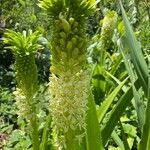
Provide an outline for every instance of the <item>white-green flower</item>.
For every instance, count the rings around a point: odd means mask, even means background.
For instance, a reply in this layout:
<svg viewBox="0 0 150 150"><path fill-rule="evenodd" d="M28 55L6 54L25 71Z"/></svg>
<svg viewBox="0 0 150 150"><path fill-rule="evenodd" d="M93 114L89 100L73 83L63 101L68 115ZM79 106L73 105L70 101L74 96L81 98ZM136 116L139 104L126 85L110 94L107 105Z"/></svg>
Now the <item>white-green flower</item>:
<svg viewBox="0 0 150 150"><path fill-rule="evenodd" d="M85 69L87 49L86 28L87 19L93 8L91 5L93 5L93 1L81 0L77 0L73 2L72 0L42 0L39 4L47 13L51 21L51 42L50 40L51 48L51 69L50 67L51 74L49 88L50 86L50 104L49 108L52 118L53 139L57 144L59 148L64 147L68 150L75 149L76 145L75 141L78 141L77 145L86 131L86 120L85 122L87 107L88 99L88 94L90 82L90 78L89 74Z"/></svg>
<svg viewBox="0 0 150 150"><path fill-rule="evenodd" d="M15 95L16 104L18 108L18 110L17 114L21 117L28 119L26 120L30 120L30 119L35 117L35 110L33 110L37 107L36 100L36 96L33 96L32 99L27 98L24 94L21 89L17 88L15 89L17 90L12 93Z"/></svg>
<svg viewBox="0 0 150 150"><path fill-rule="evenodd" d="M59 138L59 135L65 136L66 133L70 130L74 130L80 129L80 130L84 129L84 133L86 129L86 125L85 121L87 108L88 99L87 101L90 81L89 73L85 70L81 70L78 72L74 74L69 70L65 72L58 77L54 74L50 77L50 85L49 83L50 89L50 96L51 94L50 101L50 111L52 115L53 119L53 127ZM76 135L77 138L80 135Z"/></svg>

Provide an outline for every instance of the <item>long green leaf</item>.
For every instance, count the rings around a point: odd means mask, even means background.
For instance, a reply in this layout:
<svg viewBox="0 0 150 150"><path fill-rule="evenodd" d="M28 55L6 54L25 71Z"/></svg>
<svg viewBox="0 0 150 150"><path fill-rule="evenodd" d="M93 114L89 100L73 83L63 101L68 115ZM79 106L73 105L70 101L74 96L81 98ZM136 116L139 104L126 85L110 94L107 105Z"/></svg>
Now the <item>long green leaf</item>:
<svg viewBox="0 0 150 150"><path fill-rule="evenodd" d="M149 117L150 113L150 77L149 75L148 86L148 99L146 111L145 118L145 123L143 127L142 139L141 140L139 144L139 150L149 150L150 148L150 115Z"/></svg>
<svg viewBox="0 0 150 150"><path fill-rule="evenodd" d="M136 89L134 85L134 83L137 77L134 72L132 68L132 64L127 54L125 53L122 42L120 42L122 41L118 42L119 51L120 50L123 57L126 68L128 73L130 77L131 82L133 90L135 105L134 104L137 113L138 121L141 131L142 129L142 128L144 124L144 119L143 115L145 112L144 103L143 99L142 99L140 94Z"/></svg>
<svg viewBox="0 0 150 150"><path fill-rule="evenodd" d="M48 129L50 126L51 122L51 118L50 113L47 117L47 119L45 127L43 133L41 142L40 146L40 150L45 150L48 142L47 143L48 139ZM49 132L49 134L50 134L50 133Z"/></svg>
<svg viewBox="0 0 150 150"><path fill-rule="evenodd" d="M122 88L126 81L127 81L128 77L124 80L124 81L119 84L114 90L106 99L99 108L97 112L98 114L98 118L100 124L102 122L102 120L107 112L114 99Z"/></svg>
<svg viewBox="0 0 150 150"><path fill-rule="evenodd" d="M127 136L125 134L121 121L119 121L120 128L121 130L122 138L124 145L125 150L130 150L130 148L127 140Z"/></svg>
<svg viewBox="0 0 150 150"><path fill-rule="evenodd" d="M123 142L115 131L113 131L111 136L121 150L125 150Z"/></svg>
<svg viewBox="0 0 150 150"><path fill-rule="evenodd" d="M114 76L107 71L105 71L107 75L109 75L117 84L121 84L121 81L119 80ZM122 88L123 92L126 92L127 90L127 88L125 84Z"/></svg>
<svg viewBox="0 0 150 150"><path fill-rule="evenodd" d="M126 94L125 92L117 103L115 107L112 110L108 118L106 123L103 127L101 131L103 145L105 145L106 144L108 140L111 135L111 134L118 122L121 116L127 107L130 103L133 97L133 91L131 86L126 92ZM135 83L135 86L137 89L140 88L139 84L140 86L138 79Z"/></svg>
<svg viewBox="0 0 150 150"><path fill-rule="evenodd" d="M101 138L100 130L98 121L96 111L94 100L92 93L90 91L89 99L87 116L87 127L86 138L87 146L87 150L103 150L103 148Z"/></svg>
<svg viewBox="0 0 150 150"><path fill-rule="evenodd" d="M127 42L126 46L129 50L131 57L133 63L137 73L138 77L140 80L142 84L143 88L146 94L147 92L147 90L148 86L147 88L148 78L148 67L143 55L141 48L141 47L135 36L132 28L130 24L124 9L122 5L121 0L120 1L120 5L122 13L124 25L125 27L125 36L126 34L125 38Z"/></svg>

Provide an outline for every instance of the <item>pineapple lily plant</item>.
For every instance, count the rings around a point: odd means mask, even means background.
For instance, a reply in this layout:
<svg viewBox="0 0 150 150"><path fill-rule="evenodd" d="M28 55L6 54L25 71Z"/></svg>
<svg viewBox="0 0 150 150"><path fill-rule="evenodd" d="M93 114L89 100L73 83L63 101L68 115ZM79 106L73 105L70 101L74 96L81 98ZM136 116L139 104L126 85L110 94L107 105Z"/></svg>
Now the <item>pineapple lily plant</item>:
<svg viewBox="0 0 150 150"><path fill-rule="evenodd" d="M51 52L51 64L50 71L51 73L49 87L49 112L52 119L51 127L52 129L52 138L51 142L54 149L59 149L74 150L83 147L83 142L85 145L85 140L87 129L87 125L86 121L88 108L88 100L90 88L90 72L87 70L86 65L87 48L86 31L87 17L94 11L94 3L91 1L83 1L79 0L75 2L62 0L44 0L39 2L39 6L43 8L49 16L50 20L51 32L50 46ZM38 103L37 96L38 88L37 69L34 56L35 52L42 46L38 44L38 40L41 35L37 31L33 33L30 30L29 32L23 31L23 33L15 32L10 30L6 30L5 35L5 43L9 44L8 48L12 49L15 56L16 77L18 85L14 94L16 98L16 103L18 107L18 115L23 117L30 122L34 150L45 149L44 141L40 144L40 140L38 132L38 120L37 116L38 110Z"/></svg>
<svg viewBox="0 0 150 150"><path fill-rule="evenodd" d="M109 11L104 18L100 34L97 39L97 44L98 58L96 64L93 65L93 71L91 76L90 70L87 64L87 50L88 44L86 36L86 31L88 16L92 14L95 9L95 0L40 0L38 4L45 12L49 18L50 32L50 41L51 61L50 74L48 86L49 103L48 106L49 111L47 116L46 123L44 122L43 134L39 133L40 124L38 116L39 110L41 109L39 103L42 103L42 99L40 99L38 94L39 88L37 68L35 61L35 53L43 47L37 42L42 35L38 31L34 32L30 31L17 32L10 30L6 30L4 42L8 45L7 48L11 49L15 57L15 64L17 85L16 90L14 93L18 110L18 116L22 117L26 119L29 127L32 139L32 150L46 150L50 149L55 150L103 150L107 145L110 136L115 141L119 149L123 150L127 150L131 147L128 143L127 139L124 138L122 142L115 129L119 122L121 132L124 133L121 120L120 119L123 113L134 97L135 101L135 108L139 121L141 131L142 139L139 143L139 150L148 150L150 138L146 131L146 130L150 131L148 115L149 111L149 91L150 87L149 82L149 72L148 67L141 50L126 16L125 12L120 1L121 10L123 15L123 19L125 30L121 37L115 37L119 41L118 47L121 52L118 60L114 64L109 73L105 63L108 56L108 51L114 32L117 27L118 16L115 11ZM92 93L90 84L93 84L98 90L99 85L106 91L106 95L104 95L104 100L96 107ZM146 109L143 107L138 108L138 103L144 103L140 101L138 93L139 89L144 91L143 92L148 100ZM125 63L126 67L125 77L117 79L115 76L118 67L121 63ZM112 80L115 85L113 88L106 84L97 77L105 74L108 80ZM130 78L132 85L129 84L125 86L126 82L130 83L129 78ZM129 50L128 54L125 54L124 49ZM134 69L134 74L130 67L131 65ZM141 117L143 113L145 113L145 117ZM128 62L127 58L133 59ZM92 83L90 81L92 77Z"/></svg>
<svg viewBox="0 0 150 150"><path fill-rule="evenodd" d="M33 148L38 150L39 145L38 128L37 111L38 105L37 96L38 86L38 82L37 67L35 63L35 57L34 55L37 50L41 48L41 46L37 42L39 38L42 35L37 31L32 33L32 31L31 30L27 31L29 32L23 31L23 33L15 32L11 30L7 30L5 33L5 43L6 43L12 46L10 46L6 47L11 49L15 57L16 78L17 82L17 86L16 90L14 94L16 98L16 103L18 107L18 115L23 117L27 119L27 121L29 121L31 128L32 137L33 141Z"/></svg>
<svg viewBox="0 0 150 150"><path fill-rule="evenodd" d="M75 2L69 1L62 1L58 0L58 1L53 0L49 1L45 0L44 1L40 1L40 5L48 14L51 19L51 26L52 30L51 37L51 45L52 59L51 57L52 65L50 69L51 73L49 86L50 96L50 111L53 119L52 123L53 129L53 136L56 137L54 142L58 147L62 146L67 149L75 149L75 145L79 145L85 135L86 128L86 124L85 120L87 111L88 95L90 88L90 76L89 72L85 69L86 58L87 50L86 52L87 47L86 34L85 35L86 28L87 16L91 13L93 8L89 1L81 1L79 0Z"/></svg>

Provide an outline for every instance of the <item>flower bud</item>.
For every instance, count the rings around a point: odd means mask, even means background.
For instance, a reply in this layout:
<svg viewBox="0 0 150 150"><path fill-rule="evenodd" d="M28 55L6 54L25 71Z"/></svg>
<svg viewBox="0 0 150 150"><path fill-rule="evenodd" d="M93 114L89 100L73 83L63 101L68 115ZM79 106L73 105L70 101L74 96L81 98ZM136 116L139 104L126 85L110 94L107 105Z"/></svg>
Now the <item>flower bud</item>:
<svg viewBox="0 0 150 150"><path fill-rule="evenodd" d="M74 18L70 17L72 18L69 18L69 23L72 25L74 22Z"/></svg>
<svg viewBox="0 0 150 150"><path fill-rule="evenodd" d="M68 59L67 58L67 53L63 52L61 52L61 56L62 60Z"/></svg>
<svg viewBox="0 0 150 150"><path fill-rule="evenodd" d="M76 61L72 58L70 58L69 61L70 62L68 62L70 67L74 66L74 65Z"/></svg>
<svg viewBox="0 0 150 150"><path fill-rule="evenodd" d="M73 27L74 28L75 28L80 24L78 22L74 22Z"/></svg>
<svg viewBox="0 0 150 150"><path fill-rule="evenodd" d="M78 48L74 48L72 52L72 57L76 58L77 57L79 53L79 49Z"/></svg>
<svg viewBox="0 0 150 150"><path fill-rule="evenodd" d="M73 37L72 40L71 40L74 45L78 44L77 43L77 38Z"/></svg>
<svg viewBox="0 0 150 150"><path fill-rule="evenodd" d="M55 26L59 29L63 28L62 27L60 20L55 20Z"/></svg>
<svg viewBox="0 0 150 150"><path fill-rule="evenodd" d="M63 17L61 13L59 15L59 19L61 20L62 24L62 26L64 30L66 33L70 32L71 28L70 25L67 20Z"/></svg>
<svg viewBox="0 0 150 150"><path fill-rule="evenodd" d="M82 40L78 45L78 48L82 48L82 47L84 43Z"/></svg>
<svg viewBox="0 0 150 150"><path fill-rule="evenodd" d="M60 44L63 46L65 46L65 41L62 37L60 40Z"/></svg>
<svg viewBox="0 0 150 150"><path fill-rule="evenodd" d="M55 73L57 73L58 69L58 68L53 65L53 66L50 67L50 72Z"/></svg>
<svg viewBox="0 0 150 150"><path fill-rule="evenodd" d="M61 49L59 46L56 46L54 50L59 54L59 53Z"/></svg>
<svg viewBox="0 0 150 150"><path fill-rule="evenodd" d="M64 31L68 33L69 31L70 33L71 28L70 30L70 26L68 22L64 19L62 20L62 24Z"/></svg>
<svg viewBox="0 0 150 150"><path fill-rule="evenodd" d="M72 30L76 33L78 32L78 28L74 28L76 29Z"/></svg>
<svg viewBox="0 0 150 150"><path fill-rule="evenodd" d="M70 40L67 44L67 49L70 50L72 49L73 45L71 41Z"/></svg>
<svg viewBox="0 0 150 150"><path fill-rule="evenodd" d="M62 38L66 38L67 37L65 32L61 32L59 33Z"/></svg>

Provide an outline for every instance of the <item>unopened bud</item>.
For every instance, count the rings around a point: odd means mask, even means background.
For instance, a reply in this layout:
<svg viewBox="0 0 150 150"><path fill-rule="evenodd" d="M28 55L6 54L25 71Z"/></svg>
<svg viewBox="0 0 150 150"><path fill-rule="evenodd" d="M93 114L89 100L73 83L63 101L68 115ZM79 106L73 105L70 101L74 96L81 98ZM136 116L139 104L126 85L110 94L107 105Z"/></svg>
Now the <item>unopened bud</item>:
<svg viewBox="0 0 150 150"><path fill-rule="evenodd" d="M61 24L60 20L55 20L55 24L57 28L61 28L62 27Z"/></svg>
<svg viewBox="0 0 150 150"><path fill-rule="evenodd" d="M60 36L63 38L66 38L66 36L65 32L60 32Z"/></svg>
<svg viewBox="0 0 150 150"><path fill-rule="evenodd" d="M72 42L75 46L77 43L77 38L73 37L72 40Z"/></svg>
<svg viewBox="0 0 150 150"><path fill-rule="evenodd" d="M82 41L78 44L78 48L82 48L83 44L84 46L84 41Z"/></svg>
<svg viewBox="0 0 150 150"><path fill-rule="evenodd" d="M70 40L67 44L67 49L70 50L71 50L73 46L71 41Z"/></svg>
<svg viewBox="0 0 150 150"><path fill-rule="evenodd" d="M57 73L57 69L54 65L50 67L50 72L55 73Z"/></svg>
<svg viewBox="0 0 150 150"><path fill-rule="evenodd" d="M72 57L77 57L79 53L79 49L78 48L74 48L73 52L72 53Z"/></svg>
<svg viewBox="0 0 150 150"><path fill-rule="evenodd" d="M71 29L70 25L67 20L63 17L61 13L59 15L59 19L61 20L64 31L68 33L68 31L69 33Z"/></svg>
<svg viewBox="0 0 150 150"><path fill-rule="evenodd" d="M74 28L78 26L79 23L78 22L74 22L73 26Z"/></svg>
<svg viewBox="0 0 150 150"><path fill-rule="evenodd" d="M76 34L78 31L78 29L76 28L73 30Z"/></svg>
<svg viewBox="0 0 150 150"><path fill-rule="evenodd" d="M65 40L61 38L60 40L60 44L63 46L65 46Z"/></svg>
<svg viewBox="0 0 150 150"><path fill-rule="evenodd" d="M69 23L72 25L74 22L74 18L70 17L72 18L69 18Z"/></svg>

